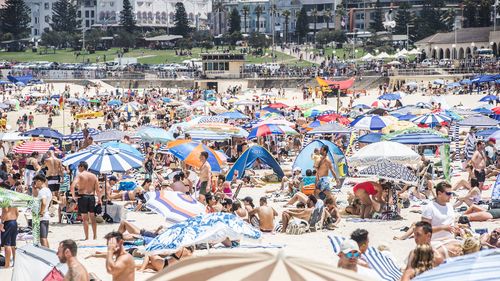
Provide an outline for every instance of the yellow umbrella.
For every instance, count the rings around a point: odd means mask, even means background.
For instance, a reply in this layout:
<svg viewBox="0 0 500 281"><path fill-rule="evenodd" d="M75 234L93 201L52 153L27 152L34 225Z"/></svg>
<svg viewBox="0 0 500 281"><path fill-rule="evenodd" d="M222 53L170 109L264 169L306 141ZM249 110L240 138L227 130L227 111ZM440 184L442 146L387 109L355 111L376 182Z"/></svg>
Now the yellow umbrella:
<svg viewBox="0 0 500 281"><path fill-rule="evenodd" d="M390 124L381 130L382 133L385 134L391 133L391 132L403 130L411 128L415 128L417 127L414 123L407 121L403 121L399 120L401 121L397 121L394 123Z"/></svg>

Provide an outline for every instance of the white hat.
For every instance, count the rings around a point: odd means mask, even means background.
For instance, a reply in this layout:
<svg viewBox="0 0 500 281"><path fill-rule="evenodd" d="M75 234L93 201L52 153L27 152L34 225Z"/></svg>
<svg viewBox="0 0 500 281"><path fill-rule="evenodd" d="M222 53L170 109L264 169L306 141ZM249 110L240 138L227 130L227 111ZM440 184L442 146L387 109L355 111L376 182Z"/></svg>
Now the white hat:
<svg viewBox="0 0 500 281"><path fill-rule="evenodd" d="M357 242L351 239L347 239L343 241L340 247L340 251L346 254L350 252L355 251L359 252L360 251Z"/></svg>
<svg viewBox="0 0 500 281"><path fill-rule="evenodd" d="M294 169L293 167L293 172L300 171L301 171L303 170L299 167L295 167Z"/></svg>

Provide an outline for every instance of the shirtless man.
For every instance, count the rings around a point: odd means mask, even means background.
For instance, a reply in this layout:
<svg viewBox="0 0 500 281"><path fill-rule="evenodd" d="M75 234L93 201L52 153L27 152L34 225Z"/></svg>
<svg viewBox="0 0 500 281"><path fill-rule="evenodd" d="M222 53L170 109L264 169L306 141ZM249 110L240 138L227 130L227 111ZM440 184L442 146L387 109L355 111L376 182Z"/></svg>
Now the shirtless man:
<svg viewBox="0 0 500 281"><path fill-rule="evenodd" d="M71 193L73 199L76 199L75 192L75 187L78 186L78 211L82 216L83 223L85 235L85 240L88 240L88 235L89 231L88 226L88 220L90 216L94 237L93 235L94 240L98 239L97 238L97 227L95 217L95 208L96 204L95 195L98 197L97 204L101 204L101 192L98 181L97 176L87 171L88 165L85 161L81 161L78 166L79 173L78 175L71 185L70 189Z"/></svg>
<svg viewBox="0 0 500 281"><path fill-rule="evenodd" d="M258 223L259 227L262 232L272 232L274 229L274 219L278 214L273 208L268 206L267 203L267 198L265 197L261 197L260 200L260 206L256 208L255 208L249 212L249 216L256 215L258 216Z"/></svg>
<svg viewBox="0 0 500 281"><path fill-rule="evenodd" d="M316 177L316 184L315 195L317 198L322 191L326 196L326 198L331 198L333 197L331 192L330 181L329 173L331 172L335 179L338 187L340 187L340 182L333 168L333 165L328 155L329 151L329 146L323 145L320 150L321 158L318 163Z"/></svg>
<svg viewBox="0 0 500 281"><path fill-rule="evenodd" d="M105 236L107 243L106 268L108 273L112 275L112 280L115 281L127 280L128 281L135 281L135 263L133 258L130 254L126 252L123 245L124 243L123 237L121 233L113 231L109 233Z"/></svg>
<svg viewBox="0 0 500 281"><path fill-rule="evenodd" d="M47 175L48 187L51 191L52 192L54 197L58 199L59 188L60 190L60 184L62 181L63 172L64 168L63 168L61 160L56 158L54 155L54 151L49 150L48 153L48 157L45 161L45 164L47 168Z"/></svg>
<svg viewBox="0 0 500 281"><path fill-rule="evenodd" d="M476 145L476 150L473 155L471 160L474 172L474 175L479 185L479 189L481 190L485 181L486 176L486 172L485 169L487 165L486 157L484 149L485 145L483 141L478 141Z"/></svg>
<svg viewBox="0 0 500 281"><path fill-rule="evenodd" d="M15 260L15 256L16 242L18 231L17 219L19 215L17 207L7 207L2 209L1 219L0 222L1 244L5 249L5 268L10 268L10 262L11 256L14 261Z"/></svg>
<svg viewBox="0 0 500 281"><path fill-rule="evenodd" d="M205 203L205 195L208 191L210 178L211 168L211 167L207 160L208 160L208 152L204 151L203 150L200 154L199 159L201 161L202 165L199 170L199 183L198 181L199 189L199 201L203 203L204 201Z"/></svg>
<svg viewBox="0 0 500 281"><path fill-rule="evenodd" d="M87 271L83 265L76 259L77 253L77 246L75 242L71 239L67 239L60 242L57 252L57 255L61 263L67 263L68 267L68 270L64 278L64 281L89 281L89 275Z"/></svg>

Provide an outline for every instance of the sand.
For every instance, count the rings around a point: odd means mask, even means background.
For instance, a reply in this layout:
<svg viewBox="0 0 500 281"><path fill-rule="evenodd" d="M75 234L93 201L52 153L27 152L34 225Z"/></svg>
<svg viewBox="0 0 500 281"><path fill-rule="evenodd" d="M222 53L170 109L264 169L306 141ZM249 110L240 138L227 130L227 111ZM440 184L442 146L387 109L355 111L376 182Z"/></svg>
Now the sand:
<svg viewBox="0 0 500 281"><path fill-rule="evenodd" d="M259 244L263 246L282 246L282 248L260 249L246 249L242 248L209 250L210 252L221 251L246 252L263 251L284 251L286 255L302 256L312 260L323 262L336 266L337 258L334 254L327 238L328 234L347 236L354 230L358 228L366 228L369 232L370 245L376 246L383 244L388 246L399 264L403 264L409 251L415 246L413 240L399 241L392 240L393 236L403 234L399 229L421 219L420 215L409 210L416 210L420 208L411 208L402 210L402 215L405 219L400 221L354 222L347 222L344 218L338 228L332 231L322 231L296 236L284 234L266 234L258 241L250 241L244 240L241 244ZM83 228L81 224L72 225L55 223L56 217L50 226L49 242L52 249L56 249L59 241L69 238L76 240L81 247L78 252L78 258L90 272L94 273L103 280L112 280L106 272L104 259L95 258L83 259L96 250L106 251L103 236L108 232L117 229L118 224L98 224L98 240L92 241L82 241L83 235ZM160 215L128 212L126 218L142 228L153 229L164 223ZM471 108L479 105L480 95L468 95L466 96L445 96L446 101L452 106L461 103ZM277 99L290 105L307 103L302 101L301 94L297 89L287 89L287 99ZM248 195L254 197L254 202L258 202L258 198L263 195L265 190L277 186L272 184L263 188L241 189L240 198ZM66 109L65 114L66 127L64 129L61 115L54 118L54 128L69 134L69 126L71 118L69 113ZM418 94L403 97L403 104L415 103L421 101L428 102L431 98ZM33 110L33 107L10 113L8 123L14 128L17 117L25 113ZM498 222L486 222L482 223L472 223L473 229L486 227L491 230L494 226L499 226ZM372 93L359 99L355 103L371 104L376 98L372 90ZM35 127L47 125L46 115L35 114ZM0 271L0 280L10 280L10 270L1 270ZM136 273L136 280L146 280L153 273ZM95 127L102 122L102 118L86 120L90 126ZM271 202L272 206L281 214L283 202ZM338 195L339 201L345 201L345 195L348 190L344 189ZM56 92L64 88L64 84L55 84ZM205 250L194 253L198 255L206 255L209 251ZM24 225L24 219L22 214L19 222ZM347 98L342 98L344 105L348 102ZM335 105L335 99L331 99L330 104ZM252 93L248 93L246 98L251 98ZM20 247L26 242L19 242ZM461 177L454 177L454 181ZM483 193L484 197L489 193ZM135 262L140 263L140 259ZM93 246L102 246L97 248Z"/></svg>

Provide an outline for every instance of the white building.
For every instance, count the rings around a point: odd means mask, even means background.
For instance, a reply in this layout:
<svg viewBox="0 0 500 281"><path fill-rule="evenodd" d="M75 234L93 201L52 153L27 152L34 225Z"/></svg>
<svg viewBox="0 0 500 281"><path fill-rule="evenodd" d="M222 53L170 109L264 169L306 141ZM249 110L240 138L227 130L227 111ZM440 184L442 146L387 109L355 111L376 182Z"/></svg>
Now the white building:
<svg viewBox="0 0 500 281"><path fill-rule="evenodd" d="M25 0L26 5L30 8L31 16L31 25L30 23L31 31L31 36L36 37L40 36L45 30L49 30L51 21L52 12L53 4L58 0Z"/></svg>

